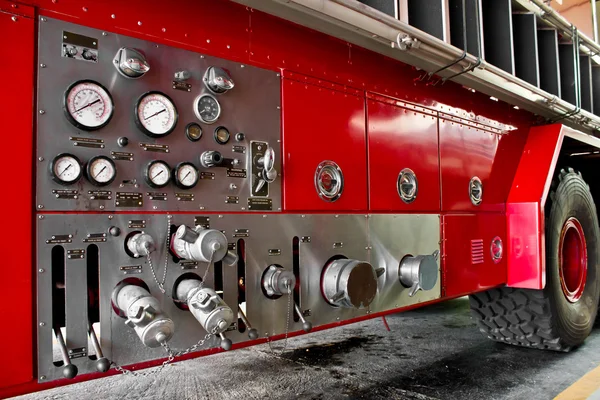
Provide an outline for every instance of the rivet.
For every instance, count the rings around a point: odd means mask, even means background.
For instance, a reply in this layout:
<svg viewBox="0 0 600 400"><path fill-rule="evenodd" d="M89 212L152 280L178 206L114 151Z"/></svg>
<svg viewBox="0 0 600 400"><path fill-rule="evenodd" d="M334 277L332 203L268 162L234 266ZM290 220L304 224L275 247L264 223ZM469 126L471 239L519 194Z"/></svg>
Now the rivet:
<svg viewBox="0 0 600 400"><path fill-rule="evenodd" d="M88 11L87 7L82 7L82 9L85 13L86 12Z"/></svg>
<svg viewBox="0 0 600 400"><path fill-rule="evenodd" d="M228 48L226 49L230 49L231 48L230 45L225 46Z"/></svg>
<svg viewBox="0 0 600 400"><path fill-rule="evenodd" d="M46 376L44 375L42 375L38 378L41 380L45 380L46 378Z"/></svg>
<svg viewBox="0 0 600 400"><path fill-rule="evenodd" d="M44 158L43 157L39 157L38 159L40 162L44 161Z"/></svg>
<svg viewBox="0 0 600 400"><path fill-rule="evenodd" d="M101 210L106 208L105 207L104 205L100 205L99 207Z"/></svg>
<svg viewBox="0 0 600 400"><path fill-rule="evenodd" d="M102 32L102 36L106 36L109 34L106 32Z"/></svg>
<svg viewBox="0 0 600 400"><path fill-rule="evenodd" d="M44 273L46 271L42 268L41 268L37 271L40 273Z"/></svg>
<svg viewBox="0 0 600 400"><path fill-rule="evenodd" d="M264 215L261 217L266 218L267 218L267 215Z"/></svg>
<svg viewBox="0 0 600 400"><path fill-rule="evenodd" d="M223 215L218 215L218 218L223 218Z"/></svg>
<svg viewBox="0 0 600 400"><path fill-rule="evenodd" d="M280 110L282 108L279 106L277 106L277 109Z"/></svg>
<svg viewBox="0 0 600 400"><path fill-rule="evenodd" d="M37 216L39 217L37 218L41 220L45 218L44 217L43 215L39 215L41 216Z"/></svg>
<svg viewBox="0 0 600 400"><path fill-rule="evenodd" d="M166 32L166 28L162 28L162 31L163 33Z"/></svg>
<svg viewBox="0 0 600 400"><path fill-rule="evenodd" d="M245 207L241 207L242 212L243 211L247 209Z"/></svg>
<svg viewBox="0 0 600 400"><path fill-rule="evenodd" d="M139 20L137 24L140 26L142 25L142 22L140 21Z"/></svg>
<svg viewBox="0 0 600 400"><path fill-rule="evenodd" d="M245 68L245 65L242 64L240 67L243 68Z"/></svg>
<svg viewBox="0 0 600 400"><path fill-rule="evenodd" d="M112 220L113 218L112 214L111 216L110 214L108 217L109 220Z"/></svg>
<svg viewBox="0 0 600 400"><path fill-rule="evenodd" d="M282 76L278 73L275 75L278 77Z"/></svg>
<svg viewBox="0 0 600 400"><path fill-rule="evenodd" d="M153 209L156 210L157 208L157 206L153 206Z"/></svg>
<svg viewBox="0 0 600 400"><path fill-rule="evenodd" d="M12 16L11 19L13 22L17 22L18 20L19 19L15 16Z"/></svg>
<svg viewBox="0 0 600 400"><path fill-rule="evenodd" d="M40 204L40 205L37 206L38 209L43 209L44 207L44 206Z"/></svg>
<svg viewBox="0 0 600 400"><path fill-rule="evenodd" d="M206 57L204 55L200 55L200 58L203 59Z"/></svg>
<svg viewBox="0 0 600 400"><path fill-rule="evenodd" d="M209 43L210 43L210 39L207 39L206 42Z"/></svg>
<svg viewBox="0 0 600 400"><path fill-rule="evenodd" d="M45 114L45 110L39 110L39 114L43 114L41 115Z"/></svg>
<svg viewBox="0 0 600 400"><path fill-rule="evenodd" d="M39 325L40 326L42 327L46 325L45 324L44 322L40 322Z"/></svg>
<svg viewBox="0 0 600 400"><path fill-rule="evenodd" d="M112 19L115 19L116 17L115 13L114 15L113 13L111 16Z"/></svg>
<svg viewBox="0 0 600 400"><path fill-rule="evenodd" d="M40 64L41 69L42 68L46 68L46 64L42 64L44 63Z"/></svg>
<svg viewBox="0 0 600 400"><path fill-rule="evenodd" d="M41 20L42 22L46 22L48 20L44 17L42 17Z"/></svg>

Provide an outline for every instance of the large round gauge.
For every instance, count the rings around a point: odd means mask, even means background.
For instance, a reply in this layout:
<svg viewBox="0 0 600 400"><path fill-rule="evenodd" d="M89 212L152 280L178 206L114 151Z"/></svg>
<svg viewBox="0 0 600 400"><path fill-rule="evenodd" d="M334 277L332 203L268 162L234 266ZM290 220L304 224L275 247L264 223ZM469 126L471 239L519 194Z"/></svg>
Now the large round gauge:
<svg viewBox="0 0 600 400"><path fill-rule="evenodd" d="M186 189L190 189L194 187L197 183L199 178L199 174L198 170L192 163L186 162L182 162L177 165L174 170L174 179L175 183L179 188Z"/></svg>
<svg viewBox="0 0 600 400"><path fill-rule="evenodd" d="M162 137L167 135L175 129L178 119L178 115L177 110L172 100L166 95L160 92L154 91L143 94L138 100L135 107L135 120L136 124L141 131L147 135L154 138Z"/></svg>
<svg viewBox="0 0 600 400"><path fill-rule="evenodd" d="M153 188L161 188L167 186L171 178L171 170L169 166L166 162L159 160L155 160L148 163L148 164L144 174L145 179L149 186Z"/></svg>
<svg viewBox="0 0 600 400"><path fill-rule="evenodd" d="M113 182L116 176L116 166L113 160L105 156L96 156L89 160L86 167L86 174L89 181L96 186L106 186Z"/></svg>
<svg viewBox="0 0 600 400"><path fill-rule="evenodd" d="M72 154L63 153L56 156L52 161L50 165L50 173L53 180L62 185L68 185L76 183L82 177L82 169L80 160Z"/></svg>
<svg viewBox="0 0 600 400"><path fill-rule="evenodd" d="M90 80L80 80L70 85L65 92L63 102L63 108L66 116L70 123L80 129L91 131L99 129L107 125L112 117L114 109L112 97L106 88L97 82Z"/></svg>
<svg viewBox="0 0 600 400"><path fill-rule="evenodd" d="M194 111L198 119L205 123L210 124L214 123L219 117L221 113L221 107L219 103L215 97L209 94L205 94L197 97L194 102Z"/></svg>

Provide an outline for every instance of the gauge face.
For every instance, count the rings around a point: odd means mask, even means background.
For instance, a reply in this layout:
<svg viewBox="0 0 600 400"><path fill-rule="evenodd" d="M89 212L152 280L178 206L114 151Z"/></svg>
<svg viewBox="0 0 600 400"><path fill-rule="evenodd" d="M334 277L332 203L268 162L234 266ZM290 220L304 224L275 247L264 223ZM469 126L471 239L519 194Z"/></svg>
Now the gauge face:
<svg viewBox="0 0 600 400"><path fill-rule="evenodd" d="M112 117L114 109L113 99L107 89L97 82L89 80L82 80L74 83L67 89L65 93L63 106L67 119L77 128L90 131L99 129L107 125Z"/></svg>
<svg viewBox="0 0 600 400"><path fill-rule="evenodd" d="M219 117L221 112L221 108L219 102L211 95L205 94L196 98L194 105L194 111L198 119L205 123L210 124L215 122Z"/></svg>
<svg viewBox="0 0 600 400"><path fill-rule="evenodd" d="M187 138L191 141L199 141L202 135L202 129L198 123L192 122L187 125L185 129L185 133Z"/></svg>
<svg viewBox="0 0 600 400"><path fill-rule="evenodd" d="M58 183L64 185L68 185L76 183L81 178L82 172L81 164L78 158L72 154L63 153L55 157L50 165L50 172L53 180Z"/></svg>
<svg viewBox="0 0 600 400"><path fill-rule="evenodd" d="M135 120L138 127L142 132L151 137L162 137L167 135L175 129L178 119L178 112L172 100L166 95L160 92L147 92L139 98L136 104L135 113Z"/></svg>
<svg viewBox="0 0 600 400"><path fill-rule="evenodd" d="M226 144L230 139L230 134L226 127L221 126L217 128L216 128L214 132L214 137L216 142L222 145Z"/></svg>
<svg viewBox="0 0 600 400"><path fill-rule="evenodd" d="M116 176L116 166L114 162L109 158L105 156L96 156L91 159L88 163L86 169L87 177L91 183L97 186L104 186L108 185L113 182Z"/></svg>
<svg viewBox="0 0 600 400"><path fill-rule="evenodd" d="M197 184L199 176L198 169L192 164L188 162L182 162L175 167L174 178L175 182L177 186L183 189L191 189Z"/></svg>
<svg viewBox="0 0 600 400"><path fill-rule="evenodd" d="M169 166L166 162L159 160L154 160L149 163L146 169L145 174L145 178L150 187L157 188L165 187L169 182L171 178L171 170Z"/></svg>

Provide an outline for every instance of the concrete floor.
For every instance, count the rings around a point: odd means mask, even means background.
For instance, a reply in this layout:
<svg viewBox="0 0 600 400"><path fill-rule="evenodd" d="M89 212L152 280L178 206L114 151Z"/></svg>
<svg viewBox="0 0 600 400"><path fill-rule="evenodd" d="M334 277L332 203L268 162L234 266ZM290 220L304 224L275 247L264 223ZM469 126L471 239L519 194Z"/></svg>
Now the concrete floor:
<svg viewBox="0 0 600 400"><path fill-rule="evenodd" d="M115 376L19 397L24 400L53 399L208 399L460 399L552 399L586 373L600 364L600 329L596 329L582 347L568 354L512 347L492 342L481 336L470 317L467 298L463 298L422 309L386 317L392 331L386 331L381 319L377 319L291 339L283 356L274 356L266 345L180 362L166 368L161 374L146 378Z"/></svg>

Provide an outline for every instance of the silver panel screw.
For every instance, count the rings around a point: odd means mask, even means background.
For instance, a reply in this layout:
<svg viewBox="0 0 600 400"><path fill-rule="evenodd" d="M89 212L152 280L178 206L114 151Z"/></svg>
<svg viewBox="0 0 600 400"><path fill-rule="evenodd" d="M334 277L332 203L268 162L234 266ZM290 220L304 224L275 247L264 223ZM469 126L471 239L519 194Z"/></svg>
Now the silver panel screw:
<svg viewBox="0 0 600 400"><path fill-rule="evenodd" d="M42 375L38 378L41 380L45 380L46 378L46 376L44 375Z"/></svg>
<svg viewBox="0 0 600 400"><path fill-rule="evenodd" d="M39 157L38 159L40 162L44 161L44 158L43 157Z"/></svg>
<svg viewBox="0 0 600 400"><path fill-rule="evenodd" d="M37 217L41 220L45 219L44 218L44 217L45 216L41 215Z"/></svg>
<svg viewBox="0 0 600 400"><path fill-rule="evenodd" d="M106 32L102 32L102 36L106 36L109 34Z"/></svg>
<svg viewBox="0 0 600 400"><path fill-rule="evenodd" d="M46 68L46 64L42 63L40 65L41 68Z"/></svg>
<svg viewBox="0 0 600 400"><path fill-rule="evenodd" d="M111 14L111 18L114 19L116 18L116 15L115 14Z"/></svg>
<svg viewBox="0 0 600 400"><path fill-rule="evenodd" d="M45 323L44 322L40 322L39 325L41 327L45 326Z"/></svg>
<svg viewBox="0 0 600 400"><path fill-rule="evenodd" d="M42 17L41 20L42 22L46 22L48 20L44 17Z"/></svg>
<svg viewBox="0 0 600 400"><path fill-rule="evenodd" d="M108 217L109 220L112 220L113 218L112 214L111 216L110 214Z"/></svg>
<svg viewBox="0 0 600 400"><path fill-rule="evenodd" d="M44 206L40 204L40 205L37 206L38 209L43 209L44 207Z"/></svg>
<svg viewBox="0 0 600 400"><path fill-rule="evenodd" d="M38 271L40 272L38 273L43 273L46 271L42 268L41 267Z"/></svg>
<svg viewBox="0 0 600 400"><path fill-rule="evenodd" d="M39 114L43 114L41 115L45 114L45 110L39 110Z"/></svg>

